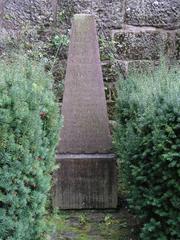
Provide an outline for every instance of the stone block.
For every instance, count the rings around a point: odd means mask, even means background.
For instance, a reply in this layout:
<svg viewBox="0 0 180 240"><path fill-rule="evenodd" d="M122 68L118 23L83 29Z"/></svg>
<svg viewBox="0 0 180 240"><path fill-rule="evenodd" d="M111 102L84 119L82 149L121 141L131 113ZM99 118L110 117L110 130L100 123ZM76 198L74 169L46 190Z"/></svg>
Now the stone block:
<svg viewBox="0 0 180 240"><path fill-rule="evenodd" d="M176 56L177 60L180 60L180 31L176 32L175 40L176 38L175 42L176 40Z"/></svg>
<svg viewBox="0 0 180 240"><path fill-rule="evenodd" d="M47 0L3 0L4 4L3 5L3 11L2 18L1 20L5 28L8 29L20 30L22 26L29 24L33 25L40 24L47 24L49 25L53 20L53 15L54 5L53 5L56 0L51 0L53 1Z"/></svg>
<svg viewBox="0 0 180 240"><path fill-rule="evenodd" d="M61 209L96 209L117 208L117 169L115 157L113 154L81 154L69 155L65 154L63 155L58 155L57 158L61 166L56 175L56 185L54 191L54 206Z"/></svg>
<svg viewBox="0 0 180 240"><path fill-rule="evenodd" d="M138 26L152 26L164 28L169 29L175 29L180 27L180 1L178 0L128 0L126 1L125 18L125 22L128 24Z"/></svg>
<svg viewBox="0 0 180 240"><path fill-rule="evenodd" d="M155 68L159 65L159 61L145 60L136 60L134 61L128 61L128 71L129 73L133 72L142 73L147 73L151 71L155 70Z"/></svg>
<svg viewBox="0 0 180 240"><path fill-rule="evenodd" d="M62 0L59 2L59 6L60 10L62 9L66 11L71 8L71 11L73 11L73 13L87 13L95 15L96 19L98 23L99 27L112 28L121 28L123 21L123 8L125 0L120 0L122 1L116 0L82 0L67 0Z"/></svg>
<svg viewBox="0 0 180 240"><path fill-rule="evenodd" d="M157 60L162 54L166 54L171 46L168 45L169 39L168 33L164 31L157 31L154 29L149 30L145 29L134 28L126 30L121 30L117 32L114 33L114 39L118 57L121 60Z"/></svg>
<svg viewBox="0 0 180 240"><path fill-rule="evenodd" d="M120 28L122 27L123 19L123 8L125 0L120 1L118 0L113 0L115 1L109 0L94 0L96 1L92 1L92 10L95 14L97 16L97 20L100 25L104 28Z"/></svg>

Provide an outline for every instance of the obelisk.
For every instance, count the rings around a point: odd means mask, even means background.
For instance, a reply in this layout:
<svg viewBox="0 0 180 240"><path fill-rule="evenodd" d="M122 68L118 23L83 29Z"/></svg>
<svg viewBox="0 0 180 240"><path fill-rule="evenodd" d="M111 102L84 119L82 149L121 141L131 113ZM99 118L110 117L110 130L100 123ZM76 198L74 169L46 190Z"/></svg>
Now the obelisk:
<svg viewBox="0 0 180 240"><path fill-rule="evenodd" d="M94 16L86 14L78 14L73 17L70 43L67 66L62 108L62 113L64 120L64 125L61 131L60 142L58 149L57 159L60 164L60 168L57 174L57 181L55 189L55 194L54 203L56 207L63 209L84 209L115 208L117 205L117 190L116 167L116 161L112 149L112 141L109 128L106 102L99 50L98 40L95 20Z"/></svg>

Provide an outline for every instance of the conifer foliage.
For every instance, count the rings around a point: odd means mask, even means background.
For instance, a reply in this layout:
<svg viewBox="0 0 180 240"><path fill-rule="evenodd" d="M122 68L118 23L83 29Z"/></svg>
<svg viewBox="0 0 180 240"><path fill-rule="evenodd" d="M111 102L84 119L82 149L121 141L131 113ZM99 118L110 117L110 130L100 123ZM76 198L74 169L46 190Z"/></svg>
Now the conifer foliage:
<svg viewBox="0 0 180 240"><path fill-rule="evenodd" d="M48 194L52 184L52 173L55 166L55 150L58 140L60 121L58 107L53 94L51 76L44 72L43 64L30 60L26 56L22 57L17 57L0 61L0 240L38 240L43 239L45 232L45 226L43 217L46 211L45 207L47 202Z"/></svg>
<svg viewBox="0 0 180 240"><path fill-rule="evenodd" d="M118 98L117 103L117 120L118 124L114 137L115 145L119 159L119 165L129 192L129 204L134 213L138 216L142 225L139 239L148 240L156 239L161 240L176 240L180 239L180 218L179 214L180 208L180 187L179 183L180 175L180 78L180 72L178 68L174 68L168 69L165 63L162 63L160 68L152 73L146 74L131 74L125 81L120 81Z"/></svg>

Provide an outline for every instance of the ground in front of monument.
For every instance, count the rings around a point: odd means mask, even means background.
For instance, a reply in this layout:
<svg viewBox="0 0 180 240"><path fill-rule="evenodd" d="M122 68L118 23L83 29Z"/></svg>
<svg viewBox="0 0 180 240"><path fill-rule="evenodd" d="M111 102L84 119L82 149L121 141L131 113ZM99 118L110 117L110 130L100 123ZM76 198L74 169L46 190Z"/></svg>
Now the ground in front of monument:
<svg viewBox="0 0 180 240"><path fill-rule="evenodd" d="M53 240L137 240L135 232L133 229L136 229L137 221L135 217L130 214L126 208L115 210L97 210L69 211L71 210L66 211L62 211L54 215L49 222L53 231L52 235L50 239Z"/></svg>

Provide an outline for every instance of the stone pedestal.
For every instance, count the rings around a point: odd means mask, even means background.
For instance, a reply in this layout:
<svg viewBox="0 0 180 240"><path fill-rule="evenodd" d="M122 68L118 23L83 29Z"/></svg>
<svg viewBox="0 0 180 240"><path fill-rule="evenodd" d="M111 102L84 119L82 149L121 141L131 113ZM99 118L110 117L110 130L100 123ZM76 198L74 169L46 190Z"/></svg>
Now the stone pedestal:
<svg viewBox="0 0 180 240"><path fill-rule="evenodd" d="M58 155L57 158L60 163L60 169L56 176L57 182L55 191L56 195L54 201L55 206L62 209L100 209L117 208L117 183L116 162L114 154L65 154L63 155Z"/></svg>
<svg viewBox="0 0 180 240"><path fill-rule="evenodd" d="M71 37L68 58L62 109L62 114L64 118L64 125L61 132L61 138L58 150L57 160L60 164L60 168L57 174L57 181L55 189L55 195L54 202L55 206L62 209L115 208L117 204L116 173L116 162L112 150L112 142L109 129L107 110L102 72L99 51L95 20L92 15L80 14L74 16L71 33Z"/></svg>

